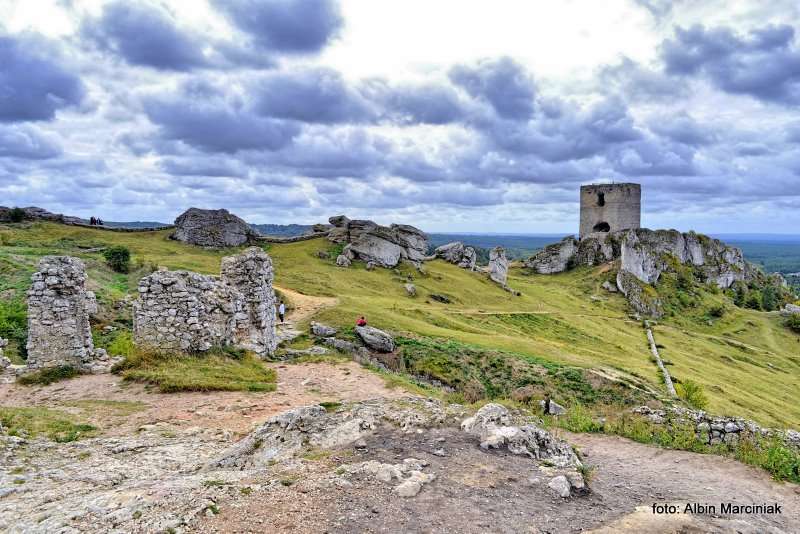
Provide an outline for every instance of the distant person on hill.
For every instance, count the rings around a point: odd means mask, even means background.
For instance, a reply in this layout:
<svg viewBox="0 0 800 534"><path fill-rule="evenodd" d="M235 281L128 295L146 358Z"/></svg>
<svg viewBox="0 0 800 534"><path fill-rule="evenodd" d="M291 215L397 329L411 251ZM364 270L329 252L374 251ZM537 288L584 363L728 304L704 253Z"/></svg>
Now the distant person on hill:
<svg viewBox="0 0 800 534"><path fill-rule="evenodd" d="M93 215L90 219L90 225L94 225L96 224L96 220L94 216Z"/></svg>
<svg viewBox="0 0 800 534"><path fill-rule="evenodd" d="M285 313L285 305L283 301L281 300L279 304L278 311L278 315L281 323L285 322L284 321Z"/></svg>
<svg viewBox="0 0 800 534"><path fill-rule="evenodd" d="M101 219L97 218L96 220L96 224L101 226L103 225L103 221Z"/></svg>
<svg viewBox="0 0 800 534"><path fill-rule="evenodd" d="M550 404L551 402L550 393L545 393L544 403L543 410L544 414L547 415L550 413Z"/></svg>
<svg viewBox="0 0 800 534"><path fill-rule="evenodd" d="M367 325L367 322L364 316L362 316L357 320L356 324L357 326L362 327Z"/></svg>

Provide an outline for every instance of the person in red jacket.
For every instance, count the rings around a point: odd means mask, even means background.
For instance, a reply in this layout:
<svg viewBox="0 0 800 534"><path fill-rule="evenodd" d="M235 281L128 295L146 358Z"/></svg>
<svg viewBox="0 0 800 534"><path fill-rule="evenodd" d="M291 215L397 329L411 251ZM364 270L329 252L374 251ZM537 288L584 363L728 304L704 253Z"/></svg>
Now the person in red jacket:
<svg viewBox="0 0 800 534"><path fill-rule="evenodd" d="M367 322L364 316L362 316L357 320L356 324L357 326L361 326L362 327L367 325Z"/></svg>

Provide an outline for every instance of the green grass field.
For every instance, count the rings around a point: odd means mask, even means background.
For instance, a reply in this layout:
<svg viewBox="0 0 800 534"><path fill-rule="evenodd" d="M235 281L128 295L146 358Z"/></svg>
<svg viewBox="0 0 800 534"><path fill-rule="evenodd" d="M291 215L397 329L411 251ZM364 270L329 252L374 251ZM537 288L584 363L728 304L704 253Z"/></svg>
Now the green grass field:
<svg viewBox="0 0 800 534"><path fill-rule="evenodd" d="M604 291L600 285L613 274L602 268L576 270L560 275L529 275L512 266L508 284L523 294L517 297L490 282L484 275L465 271L439 260L425 264L425 275L406 265L396 270L367 271L360 262L348 269L337 268L333 261L320 259L316 252L334 247L322 239L266 247L276 266L276 285L309 295L338 297L339 305L323 310L315 319L338 326L350 326L359 315L366 315L371 324L410 337L444 338L479 347L532 356L543 360L601 370L608 374L646 381L654 388L661 389L659 374L651 359L641 322L630 319L624 297ZM768 425L800 427L800 336L785 328L779 315L742 309L729 305L723 318L710 320L707 309L728 299L721 294L706 294L695 308L661 321L655 328L656 340L674 378L693 381L703 385L709 398L709 412L749 417ZM104 304L119 299L126 293L135 293L137 279L153 265L217 274L221 257L236 251L208 251L169 240L168 232L116 233L39 222L26 227L0 226L0 291L11 289L15 293L5 299L20 299L38 257L47 254L67 254L81 257L87 262L91 284ZM117 244L131 248L134 270L129 274L112 273L105 265L99 252L86 252L86 248L107 246ZM410 278L417 287L418 297L408 298L403 286ZM452 302L444 305L429 298L432 293L448 296Z"/></svg>

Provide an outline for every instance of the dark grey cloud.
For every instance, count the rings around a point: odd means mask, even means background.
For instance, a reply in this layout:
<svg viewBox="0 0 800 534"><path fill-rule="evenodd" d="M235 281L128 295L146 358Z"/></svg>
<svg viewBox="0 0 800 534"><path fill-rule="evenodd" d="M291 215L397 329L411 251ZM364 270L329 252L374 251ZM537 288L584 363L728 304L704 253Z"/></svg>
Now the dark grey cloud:
<svg viewBox="0 0 800 534"><path fill-rule="evenodd" d="M223 13L240 29L252 37L256 45L267 51L287 53L310 53L320 51L337 35L343 24L343 20L337 0L214 0L213 5Z"/></svg>
<svg viewBox="0 0 800 534"><path fill-rule="evenodd" d="M336 123L345 122L352 123L364 121L376 116L369 104L356 89L349 86L337 71L325 68L315 68L267 73L253 83L253 91L256 95L254 108L259 114L280 119L291 119L311 123Z"/></svg>
<svg viewBox="0 0 800 534"><path fill-rule="evenodd" d="M451 80L475 98L485 99L501 117L508 119L524 119L532 117L535 107L536 88L532 77L529 72L511 58L504 57L497 59L488 59L481 61L474 65L459 65L452 68L449 74Z"/></svg>
<svg viewBox="0 0 800 534"><path fill-rule="evenodd" d="M163 158L159 161L159 165L164 172L174 176L197 176L220 177L242 177L247 176L248 172L244 165L238 160L222 156L209 156L198 154L194 154L187 157L167 157Z"/></svg>
<svg viewBox="0 0 800 534"><path fill-rule="evenodd" d="M0 158L16 158L38 160L52 158L61 155L62 149L58 141L51 135L45 135L37 129L29 125L0 125Z"/></svg>
<svg viewBox="0 0 800 534"><path fill-rule="evenodd" d="M649 127L651 131L676 142L694 146L705 145L713 143L717 137L717 133L712 128L702 125L689 115L685 113L680 113L676 115L658 116L651 120Z"/></svg>
<svg viewBox="0 0 800 534"><path fill-rule="evenodd" d="M691 176L697 174L694 162L695 151L690 147L680 144L659 142L659 141L643 139L613 149L608 157L616 171L622 175L630 177L653 176Z"/></svg>
<svg viewBox="0 0 800 534"><path fill-rule="evenodd" d="M260 116L241 98L203 80L193 80L182 83L176 92L146 96L143 101L144 110L150 121L159 126L164 139L177 140L206 151L231 153L243 150L276 150L287 145L300 131L300 126L294 122Z"/></svg>
<svg viewBox="0 0 800 534"><path fill-rule="evenodd" d="M84 85L78 76L63 66L59 59L59 52L56 44L36 35L8 36L0 35L0 122L31 121L52 120L59 109L79 105L84 99L86 92Z"/></svg>
<svg viewBox="0 0 800 534"><path fill-rule="evenodd" d="M384 116L393 122L404 124L445 124L457 122L464 120L469 112L465 103L454 88L445 84L430 83L420 84L401 84L393 85L385 80L371 80L364 84L364 89L370 99L380 104L383 108Z"/></svg>
<svg viewBox="0 0 800 534"><path fill-rule="evenodd" d="M85 22L82 29L84 36L97 44L101 49L117 54L130 64L179 71L207 65L208 61L202 52L204 44L199 36L189 31L178 28L173 15L164 8L155 4L130 2L125 0L116 0L105 5L99 19Z"/></svg>
<svg viewBox="0 0 800 534"><path fill-rule="evenodd" d="M742 35L724 27L708 29L699 24L687 29L678 28L673 39L666 40L661 46L661 56L667 72L671 74L689 76L700 76L708 80L717 88L728 93L749 95L760 100L788 105L800 104L800 52L795 41L795 29L786 25L776 26L772 25L751 30L747 35Z"/></svg>
<svg viewBox="0 0 800 534"><path fill-rule="evenodd" d="M685 96L689 92L686 83L676 83L673 77L665 73L660 69L650 68L634 61L624 56L617 64L603 67L599 72L598 83L603 92L612 90L629 101L673 100Z"/></svg>

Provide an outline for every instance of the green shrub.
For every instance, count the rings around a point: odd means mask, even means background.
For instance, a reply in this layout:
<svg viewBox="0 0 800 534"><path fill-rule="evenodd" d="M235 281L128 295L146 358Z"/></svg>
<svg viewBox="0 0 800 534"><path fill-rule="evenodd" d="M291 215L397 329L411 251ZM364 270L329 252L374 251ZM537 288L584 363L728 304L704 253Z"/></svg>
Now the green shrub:
<svg viewBox="0 0 800 534"><path fill-rule="evenodd" d="M15 207L10 210L9 214L9 218L11 222L18 223L23 221L26 217L25 211L19 207Z"/></svg>
<svg viewBox="0 0 800 534"><path fill-rule="evenodd" d="M763 306L762 303L762 295L760 291L755 290L747 291L747 295L744 303L744 307L756 310L761 310Z"/></svg>
<svg viewBox="0 0 800 534"><path fill-rule="evenodd" d="M691 380L686 380L676 386L676 390L679 397L685 401L692 407L696 409L705 409L709 403L701 385Z"/></svg>
<svg viewBox="0 0 800 534"><path fill-rule="evenodd" d="M116 272L123 273L127 273L130 268L130 250L124 246L113 246L106 249L103 253L105 259L110 268Z"/></svg>
<svg viewBox="0 0 800 534"><path fill-rule="evenodd" d="M5 338L12 342L17 352L23 357L26 355L26 346L28 330L27 327L27 309L23 300L13 300L11 301L0 301L0 337Z"/></svg>
<svg viewBox="0 0 800 534"><path fill-rule="evenodd" d="M787 319L785 323L786 326L795 332L800 333L800 314L791 314Z"/></svg>
<svg viewBox="0 0 800 534"><path fill-rule="evenodd" d="M567 411L566 415L558 420L558 426L572 432L591 433L603 431L603 425L593 419L592 413L581 404L578 404Z"/></svg>
<svg viewBox="0 0 800 534"><path fill-rule="evenodd" d="M67 365L57 367L49 368L21 376L17 380L17 382L24 385L46 385L63 380L73 378L79 375L79 371L72 367Z"/></svg>
<svg viewBox="0 0 800 534"><path fill-rule="evenodd" d="M762 306L764 311L775 311L778 307L778 295L775 287L771 286L766 286L762 291Z"/></svg>
<svg viewBox="0 0 800 534"><path fill-rule="evenodd" d="M721 318L727 313L727 308L722 304L718 304L720 305L715 305L709 308L708 313L709 316L717 318Z"/></svg>

